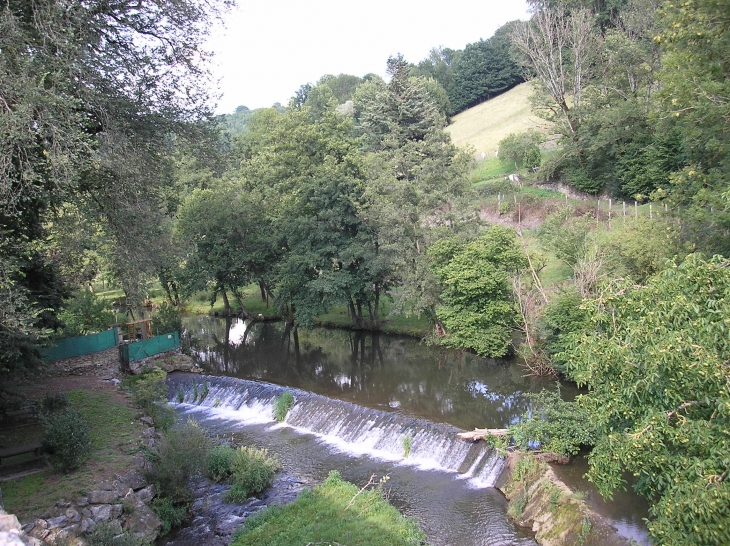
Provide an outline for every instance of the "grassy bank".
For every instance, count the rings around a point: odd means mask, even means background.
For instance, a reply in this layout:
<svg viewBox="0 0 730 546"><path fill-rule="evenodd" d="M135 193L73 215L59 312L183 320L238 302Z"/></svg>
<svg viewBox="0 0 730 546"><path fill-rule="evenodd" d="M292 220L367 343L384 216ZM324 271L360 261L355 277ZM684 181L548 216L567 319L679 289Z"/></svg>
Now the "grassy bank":
<svg viewBox="0 0 730 546"><path fill-rule="evenodd" d="M288 505L270 508L248 519L235 535L231 546L289 546L293 544L342 544L366 546L404 546L425 544L425 535L414 521L403 516L383 498L380 488L366 490L358 495L358 487L342 480L337 472L331 472L326 481L311 491L304 491L296 501Z"/></svg>
<svg viewBox="0 0 730 546"><path fill-rule="evenodd" d="M108 479L130 467L132 454L138 451L138 439L141 426L135 419L137 412L122 394L113 391L95 390L74 390L67 393L70 405L78 409L90 428L92 450L88 461L77 470L66 474L60 474L50 469L45 471L2 483L2 492L5 509L10 513L15 513L21 520L29 518L63 498L70 499L82 496L102 480ZM43 434L42 426L17 428L13 432L23 431L22 443L41 441ZM18 444L18 439L3 437L3 445Z"/></svg>

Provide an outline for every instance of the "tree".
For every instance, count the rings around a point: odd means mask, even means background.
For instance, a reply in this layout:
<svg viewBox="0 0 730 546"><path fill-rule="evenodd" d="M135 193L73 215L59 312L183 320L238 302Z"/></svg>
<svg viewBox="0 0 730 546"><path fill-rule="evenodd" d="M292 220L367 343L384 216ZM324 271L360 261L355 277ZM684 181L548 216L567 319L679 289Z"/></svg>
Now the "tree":
<svg viewBox="0 0 730 546"><path fill-rule="evenodd" d="M727 544L730 538L727 522L730 517L730 458L729 418L728 359L730 352L730 262L718 256L707 260L694 253L682 262L650 278L643 287L617 281L583 307L591 312L591 328L568 334L562 358L569 377L590 390L578 400L589 411L599 430L599 436L589 457L590 469L588 475L603 495L610 496L623 482L622 475L627 470L637 477L635 489L652 502L649 530L658 542L669 544L685 545L701 544L714 545Z"/></svg>
<svg viewBox="0 0 730 546"><path fill-rule="evenodd" d="M510 36L511 30L515 23L508 23L498 29L490 39L467 44L462 54L457 57L453 64L453 91L450 97L454 113L458 113L504 92L524 81L524 77L521 68L513 59L510 53Z"/></svg>
<svg viewBox="0 0 730 546"><path fill-rule="evenodd" d="M446 346L471 349L481 355L491 357L502 357L507 353L516 319L517 312L512 293L510 278L527 264L524 252L518 244L513 230L493 225L482 237L463 245L453 238L441 239L433 243L429 250L432 271L444 288L440 296L441 304L435 309L446 334L441 342Z"/></svg>
<svg viewBox="0 0 730 546"><path fill-rule="evenodd" d="M542 135L533 130L530 130L526 132L518 134L513 133L502 139L499 143L499 157L501 161L513 163L516 170L521 167L528 169L539 166L541 162L541 158L539 146L543 139Z"/></svg>
<svg viewBox="0 0 730 546"><path fill-rule="evenodd" d="M147 258L154 255L155 227L159 225L159 187L166 179L169 165L164 152L169 148L172 133L179 139L206 135L208 130L189 122L208 118L206 56L201 46L212 21L230 2L189 2L181 0L143 4L124 2L68 2L64 0L8 0L0 9L0 143L0 224L2 260L17 269L8 272L8 287L28 304L37 320L29 326L37 332L60 324L53 319L64 291L46 252L47 216L64 203L73 202L86 218L99 222L112 243L105 247L120 270L129 264L153 265ZM138 289L139 271L127 270L130 295ZM3 244L11 239L22 244Z"/></svg>

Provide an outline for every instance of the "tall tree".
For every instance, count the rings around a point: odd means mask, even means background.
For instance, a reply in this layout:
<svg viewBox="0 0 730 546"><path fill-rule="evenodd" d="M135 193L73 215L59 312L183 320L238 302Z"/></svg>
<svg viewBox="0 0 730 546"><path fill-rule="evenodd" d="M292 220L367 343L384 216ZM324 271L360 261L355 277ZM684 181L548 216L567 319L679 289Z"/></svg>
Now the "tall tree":
<svg viewBox="0 0 730 546"><path fill-rule="evenodd" d="M65 202L75 202L85 215L102 220L115 245L109 246L120 265L153 254L146 245L156 234L147 228L158 225L159 184L166 178L167 164L163 153L173 133L180 137L201 135L204 131L187 123L208 117L206 54L201 47L213 19L229 2L190 2L179 0L150 3L50 0L7 0L0 9L0 163L0 231L4 241L12 239L24 245L0 244L2 259L18 268L8 273L14 291L47 319L27 326L50 326L60 303L60 289L44 250L47 214Z"/></svg>

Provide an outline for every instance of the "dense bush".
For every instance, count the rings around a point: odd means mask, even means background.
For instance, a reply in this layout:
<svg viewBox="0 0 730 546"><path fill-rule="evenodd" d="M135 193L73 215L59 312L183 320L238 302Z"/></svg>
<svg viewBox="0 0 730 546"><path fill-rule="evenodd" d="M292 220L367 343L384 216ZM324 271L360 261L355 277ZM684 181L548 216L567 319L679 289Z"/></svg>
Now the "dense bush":
<svg viewBox="0 0 730 546"><path fill-rule="evenodd" d="M77 410L69 407L44 417L44 429L43 448L50 463L58 470L68 472L77 468L85 461L91 451L91 442L88 425Z"/></svg>
<svg viewBox="0 0 730 546"><path fill-rule="evenodd" d="M153 322L154 330L158 336L175 331L182 332L182 322L180 313L178 308L167 302L162 302L153 316Z"/></svg>
<svg viewBox="0 0 730 546"><path fill-rule="evenodd" d="M106 300L99 299L92 293L85 290L80 292L73 298L66 303L64 308L59 314L59 318L65 325L62 336L67 337L85 335L105 330L114 324L115 318Z"/></svg>
<svg viewBox="0 0 730 546"><path fill-rule="evenodd" d="M233 462L236 455L236 451L233 447L226 445L220 445L213 448L208 455L206 463L206 475L212 480L216 482L226 481L232 475L233 469Z"/></svg>
<svg viewBox="0 0 730 546"><path fill-rule="evenodd" d="M271 484L276 471L279 467L278 461L269 455L267 450L250 447L242 447L235 452L233 459L233 471L231 477L232 488L226 493L225 502L242 502L252 495L259 493Z"/></svg>
<svg viewBox="0 0 730 546"><path fill-rule="evenodd" d="M157 497L152 500L151 505L160 520L162 524L160 535L166 535L172 529L181 525L185 520L188 513L188 509L187 505L176 505L170 497Z"/></svg>
<svg viewBox="0 0 730 546"><path fill-rule="evenodd" d="M41 401L40 406L40 411L42 415L49 415L67 407L69 403L66 394L61 392L54 392L52 393L47 393Z"/></svg>
<svg viewBox="0 0 730 546"><path fill-rule="evenodd" d="M167 497L177 506L187 504L192 498L192 494L189 484L191 477L202 473L211 445L211 440L199 424L190 418L185 425L178 429L170 430L164 434L155 451L151 456L153 467L148 476L149 480L157 485L160 497Z"/></svg>

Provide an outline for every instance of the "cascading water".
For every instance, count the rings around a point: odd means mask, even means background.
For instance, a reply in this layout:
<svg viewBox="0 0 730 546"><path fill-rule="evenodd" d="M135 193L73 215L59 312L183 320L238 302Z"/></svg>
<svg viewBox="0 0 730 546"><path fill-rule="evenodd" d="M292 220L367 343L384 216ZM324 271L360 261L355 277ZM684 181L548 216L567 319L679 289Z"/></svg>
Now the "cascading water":
<svg viewBox="0 0 730 546"><path fill-rule="evenodd" d="M223 377L174 374L169 379L171 401L225 419L252 424L275 423L273 410L275 399L287 390L296 398L283 425L305 434L312 434L338 451L360 456L365 455L416 467L456 473L459 478L468 479L470 484L480 488L493 486L503 467L503 460L496 451L483 443L470 443L459 439L456 434L461 431L454 427L361 406L296 389L289 389L266 383Z"/></svg>

